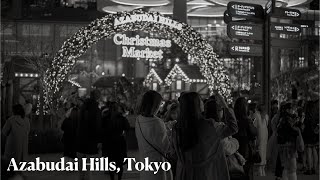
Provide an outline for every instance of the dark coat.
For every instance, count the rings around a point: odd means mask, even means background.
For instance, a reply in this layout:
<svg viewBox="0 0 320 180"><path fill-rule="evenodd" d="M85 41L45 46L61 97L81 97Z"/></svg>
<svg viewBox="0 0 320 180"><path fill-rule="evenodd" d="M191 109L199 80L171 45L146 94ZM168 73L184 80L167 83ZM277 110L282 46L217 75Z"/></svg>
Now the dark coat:
<svg viewBox="0 0 320 180"><path fill-rule="evenodd" d="M112 161L116 162L119 166L123 163L123 159L127 157L127 151L126 142L125 138L124 131L128 131L130 128L129 122L128 122L127 118L126 118L120 114L115 114L117 115L103 117L102 125L103 129L103 136L102 141L103 145L102 152L104 157L108 157L110 161Z"/></svg>
<svg viewBox="0 0 320 180"><path fill-rule="evenodd" d="M251 159L252 151L250 144L256 138L257 134L257 130L254 126L252 120L248 118L244 118L246 119L238 119L238 128L239 126L238 132L233 137L237 139L239 143L239 148L238 152L247 160L249 160Z"/></svg>
<svg viewBox="0 0 320 180"><path fill-rule="evenodd" d="M84 103L80 108L78 122L77 133L76 137L77 147L77 152L85 154L98 154L98 150L97 145L99 141L99 135L101 131L101 111L98 106L98 102L92 99L87 99Z"/></svg>
<svg viewBox="0 0 320 180"><path fill-rule="evenodd" d="M76 156L76 144L77 126L79 111L80 110L76 107L73 107L75 108L72 108L70 116L66 118L62 124L61 128L64 132L63 136L62 141L64 145L64 156L70 157L71 158L75 158Z"/></svg>
<svg viewBox="0 0 320 180"><path fill-rule="evenodd" d="M2 134L6 137L6 143L5 147L4 158L7 160L11 160L11 158L14 158L18 164L20 161L25 161L28 155L28 137L30 129L30 126L29 119L25 118L21 118L20 116L14 115L8 119L5 124L2 130Z"/></svg>

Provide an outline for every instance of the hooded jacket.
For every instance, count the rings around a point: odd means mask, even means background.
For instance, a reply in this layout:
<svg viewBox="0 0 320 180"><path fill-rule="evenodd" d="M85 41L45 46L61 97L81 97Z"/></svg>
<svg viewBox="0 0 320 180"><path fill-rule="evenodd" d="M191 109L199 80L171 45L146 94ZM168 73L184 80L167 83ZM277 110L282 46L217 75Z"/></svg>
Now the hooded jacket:
<svg viewBox="0 0 320 180"><path fill-rule="evenodd" d="M6 138L6 142L4 155L5 159L9 160L13 157L17 163L18 162L25 161L27 157L28 153L28 137L30 129L30 126L29 119L25 118L21 118L21 116L18 116L14 115L7 120L2 130L2 134L7 137Z"/></svg>

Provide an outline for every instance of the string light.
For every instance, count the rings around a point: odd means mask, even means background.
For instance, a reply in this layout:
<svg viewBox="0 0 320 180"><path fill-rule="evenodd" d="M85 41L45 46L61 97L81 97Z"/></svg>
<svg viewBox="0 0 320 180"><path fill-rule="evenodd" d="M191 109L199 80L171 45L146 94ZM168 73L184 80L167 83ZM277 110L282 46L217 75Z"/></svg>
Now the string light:
<svg viewBox="0 0 320 180"><path fill-rule="evenodd" d="M144 81L144 84L149 85L151 83L152 83L154 76L156 79L159 83L160 84L164 83L163 82L163 81L155 70L156 69L152 68L146 77Z"/></svg>
<svg viewBox="0 0 320 180"><path fill-rule="evenodd" d="M25 74L21 73L15 73L15 77L39 77L39 74L29 73L23 73Z"/></svg>
<svg viewBox="0 0 320 180"><path fill-rule="evenodd" d="M170 86L172 84L174 77L178 76L176 75L180 75L182 76L182 80L185 82L190 83L204 83L208 82L204 79L190 79L181 68L177 63L171 70L165 79L165 82L167 86Z"/></svg>
<svg viewBox="0 0 320 180"><path fill-rule="evenodd" d="M185 53L189 54L196 59L196 63L199 67L200 71L207 81L209 89L212 94L215 89L215 83L220 85L216 87L219 92L229 100L231 100L231 89L226 69L224 68L222 60L218 59L211 46L203 39L202 35L190 26L188 24L182 23L182 29L180 30L168 25L151 21L141 21L129 22L114 26L115 19L119 19L121 17L129 17L132 15L143 14L149 16L165 17L157 12L146 12L140 9L129 12L123 12L115 14L110 14L93 21L87 26L83 27L76 33L64 42L60 50L56 54L51 64L51 67L47 69L46 74L44 77L44 100L47 105L51 104L55 97L59 97L59 93L62 86L75 64L77 58L81 56L94 44L102 38L111 37L116 33L128 31L136 31L159 32L172 35L172 39Z"/></svg>
<svg viewBox="0 0 320 180"><path fill-rule="evenodd" d="M79 84L79 83L74 81L70 79L69 81L68 79L68 82L75 86L77 86L79 88L83 87Z"/></svg>

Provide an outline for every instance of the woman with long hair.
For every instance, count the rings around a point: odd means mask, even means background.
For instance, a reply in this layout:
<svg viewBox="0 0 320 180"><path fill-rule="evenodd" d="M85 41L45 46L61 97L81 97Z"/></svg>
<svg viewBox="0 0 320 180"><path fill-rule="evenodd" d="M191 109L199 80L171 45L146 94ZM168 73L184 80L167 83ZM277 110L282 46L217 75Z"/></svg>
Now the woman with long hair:
<svg viewBox="0 0 320 180"><path fill-rule="evenodd" d="M292 104L290 103L286 103L280 107L280 121L278 129L277 128L278 133L278 137L277 137L279 148L279 154L282 166L284 167L283 172L282 179L291 180L297 180L296 167L297 169L296 159L298 156L297 151L303 151L304 147L304 145L301 133L299 128L297 126L296 128L297 118L293 113Z"/></svg>
<svg viewBox="0 0 320 180"><path fill-rule="evenodd" d="M135 131L138 143L139 151L141 159L149 158L149 162L165 162L165 154L169 151L170 143L167 129L165 125L164 121L157 117L156 116L159 110L160 106L162 102L162 98L160 94L155 91L151 90L145 93L142 98L139 113L139 115L136 120L135 127ZM169 175L163 170L159 170L159 171L156 175L151 171L140 171L140 180L161 180L168 179Z"/></svg>
<svg viewBox="0 0 320 180"><path fill-rule="evenodd" d="M200 180L218 179L229 180L229 174L223 149L221 142L222 139L231 135L237 132L237 124L234 116L221 96L217 95L222 104L223 107L226 111L226 125L223 127L218 129L219 123L212 119L205 119L201 113L204 109L202 101L198 93L194 92L184 93L180 98L180 111L178 121L174 128L172 137L174 142L174 146L178 159L176 174L176 180Z"/></svg>
<svg viewBox="0 0 320 180"><path fill-rule="evenodd" d="M12 158L14 158L17 163L21 162L26 160L28 153L28 137L30 129L30 125L29 121L30 120L25 117L25 111L22 105L18 104L13 106L13 116L8 119L5 124L2 130L2 136L3 134L5 138L6 136L6 141L4 155L4 159L8 161Z"/></svg>
<svg viewBox="0 0 320 180"><path fill-rule="evenodd" d="M261 176L266 176L265 170L266 160L267 147L268 137L268 130L269 116L268 116L264 106L262 105L258 105L257 108L256 115L256 119L254 123L255 127L256 127L258 132L257 139L257 148L258 148L261 159L261 162L256 164L258 167L258 175Z"/></svg>
<svg viewBox="0 0 320 180"><path fill-rule="evenodd" d="M255 139L257 135L257 129L254 127L253 122L248 116L248 105L247 100L243 97L241 97L236 100L234 107L235 116L237 120L239 129L238 128L238 133L233 136L234 137L238 140L239 144L239 152L246 160L246 164L244 165L244 169L248 179L252 180L253 178L253 156L253 150L251 145Z"/></svg>
<svg viewBox="0 0 320 180"><path fill-rule="evenodd" d="M231 168L232 164L230 163L235 162L230 158L236 157L238 165L242 166L246 162L245 161L241 154L237 152L239 148L239 143L236 139L231 136L227 137L225 137L221 142L228 162L228 166L229 170L230 180L241 180L246 177L243 174L236 170ZM215 96L211 96L207 102L205 104L205 112L204 114L206 119L214 119L218 125L219 122L221 124L217 126L216 125L217 129L222 128L223 128L225 124L224 112L222 107L216 100Z"/></svg>
<svg viewBox="0 0 320 180"><path fill-rule="evenodd" d="M108 157L110 161L115 162L117 167L117 168L121 168L118 174L118 180L121 180L123 172L123 162L125 157L126 159L127 155L127 149L126 145L125 132L129 130L130 128L129 122L128 122L127 118L123 116L124 112L123 108L120 104L116 103L110 103L109 113L104 114L103 119L103 127L104 131L102 147L102 153L104 157ZM111 180L115 180L115 172L110 171L109 173Z"/></svg>
<svg viewBox="0 0 320 180"><path fill-rule="evenodd" d="M306 150L307 170L304 174L309 175L315 174L318 167L319 162L318 161L318 152L316 148L319 143L319 101L309 101L306 103L305 120L304 122L305 128L303 132L304 141L306 146Z"/></svg>

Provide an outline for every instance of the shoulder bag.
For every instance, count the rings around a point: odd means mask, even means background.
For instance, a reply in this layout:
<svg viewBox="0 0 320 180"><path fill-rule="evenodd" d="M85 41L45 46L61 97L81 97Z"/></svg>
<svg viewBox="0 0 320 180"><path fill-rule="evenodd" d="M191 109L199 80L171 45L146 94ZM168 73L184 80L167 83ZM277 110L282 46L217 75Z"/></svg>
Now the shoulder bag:
<svg viewBox="0 0 320 180"><path fill-rule="evenodd" d="M139 127L141 134L144 139L148 144L149 145L156 151L164 158L169 162L173 162L174 160L164 153L162 152L151 143L147 140L142 131L141 126L139 120L137 120L139 125Z"/></svg>
<svg viewBox="0 0 320 180"><path fill-rule="evenodd" d="M238 153L235 153L229 156L226 156L227 163L230 177L232 179L240 179L240 178L245 176L245 174L243 166L241 163L241 162L237 154Z"/></svg>

